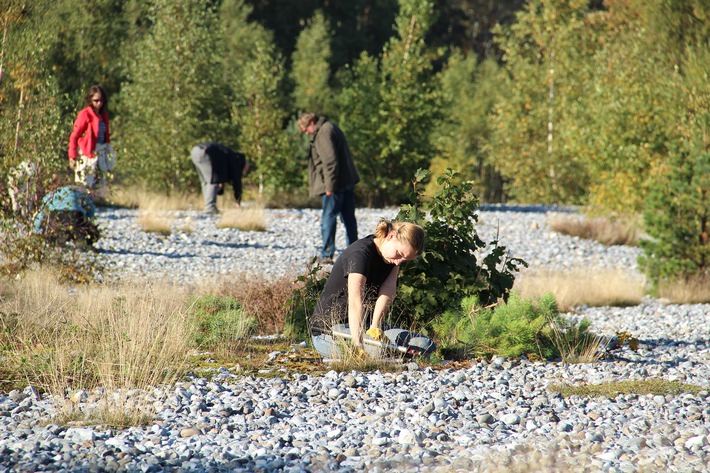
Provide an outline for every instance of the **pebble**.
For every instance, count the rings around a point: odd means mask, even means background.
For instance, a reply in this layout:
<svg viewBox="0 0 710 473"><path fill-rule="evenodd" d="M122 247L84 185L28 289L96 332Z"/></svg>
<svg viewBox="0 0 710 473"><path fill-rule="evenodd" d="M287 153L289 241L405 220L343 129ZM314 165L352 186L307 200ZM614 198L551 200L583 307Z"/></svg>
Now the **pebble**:
<svg viewBox="0 0 710 473"><path fill-rule="evenodd" d="M192 378L173 386L130 392L131 401L156 406L155 419L147 425L116 430L99 426L60 426L55 424L56 400L31 388L0 394L0 471L72 471L215 472L404 471L439 472L462 471L709 471L710 451L710 304L669 305L650 298L633 307L580 307L570 317L588 317L593 332L610 337L618 331L629 331L641 341L638 353L622 348L615 359L589 364L567 364L498 358L489 361L474 361L461 369L421 367L410 361L402 372L330 373L320 376L284 372L282 378L244 376L220 367L214 379ZM306 261L318 252L320 210L266 210L267 232L248 232L215 228L216 217L193 212L173 212L176 231L166 237L139 231L136 210L99 209L99 223L103 233L95 257L121 277L164 276L181 283L240 272L276 277L304 270ZM479 233L486 242L496 235L517 256L534 266L563 267L604 266L636 270L637 248L613 247L555 234L547 227L547 214L560 208L488 206L479 215ZM552 383L586 384L652 378L702 385L700 394L660 395L622 395L613 399L572 396L566 399L549 389ZM396 209L357 209L361 236L371 233L381 217L393 218ZM89 392L68 393L76 410L96 410L100 398ZM343 232L340 227L336 246L343 251Z"/></svg>

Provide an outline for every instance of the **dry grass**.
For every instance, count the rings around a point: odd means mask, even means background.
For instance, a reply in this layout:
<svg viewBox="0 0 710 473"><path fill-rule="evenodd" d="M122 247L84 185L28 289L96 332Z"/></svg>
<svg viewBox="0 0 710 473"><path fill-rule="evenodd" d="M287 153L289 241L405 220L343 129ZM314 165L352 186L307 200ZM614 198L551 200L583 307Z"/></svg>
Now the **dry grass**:
<svg viewBox="0 0 710 473"><path fill-rule="evenodd" d="M254 205L250 206L243 206L239 209L231 209L224 212L216 226L218 228L235 228L244 231L267 231L266 220L263 205Z"/></svg>
<svg viewBox="0 0 710 473"><path fill-rule="evenodd" d="M644 282L643 278L634 273L617 269L575 269L567 271L551 270L534 270L526 271L516 279L514 289L520 293L522 298L533 299L540 297L547 293L553 294L561 311L568 311L578 305L599 306L626 306L639 304L644 294Z"/></svg>
<svg viewBox="0 0 710 473"><path fill-rule="evenodd" d="M287 302L290 298L293 290L297 275L285 275L275 280L267 280L262 277L241 275L237 275L222 279L215 284L216 288L211 290L201 289L205 293L210 292L222 296L230 296L239 301L248 315L257 321L257 332L261 334L270 334L283 333L285 319L287 311Z"/></svg>
<svg viewBox="0 0 710 473"><path fill-rule="evenodd" d="M548 223L551 229L559 233L597 241L607 246L620 245L637 246L640 233L640 219L636 217L629 217L624 219L599 217L591 218L577 215L563 214L552 214L548 219Z"/></svg>
<svg viewBox="0 0 710 473"><path fill-rule="evenodd" d="M203 196L199 193L175 193L169 194L139 187L114 187L107 203L126 208L139 208L151 211L180 210L203 210L204 206ZM236 202L229 186L224 194L217 199L218 208L222 213L234 208ZM244 187L244 201L254 202L256 206L266 207L263 197L248 187ZM289 201L273 198L268 201L269 205L289 207Z"/></svg>
<svg viewBox="0 0 710 473"><path fill-rule="evenodd" d="M173 225L175 218L165 213L139 209L137 221L144 232L155 233L167 236L171 234Z"/></svg>
<svg viewBox="0 0 710 473"><path fill-rule="evenodd" d="M188 352L185 317L188 297L187 292L166 284L124 284L118 287L102 286L71 288L58 284L55 274L37 271L18 281L4 281L7 296L0 303L1 321L0 342L7 350L8 361L15 364L14 376L24 378L28 383L65 401L60 407L63 416L74 416L76 408L68 398L79 388L89 390L101 387L105 391L104 412L119 409L117 415L128 419L137 413L133 410L127 413L122 402L117 402L112 393L116 390L145 388L175 382Z"/></svg>
<svg viewBox="0 0 710 473"><path fill-rule="evenodd" d="M662 283L659 288L659 296L673 303L682 304L707 303L710 302L710 278L703 278L700 277L687 280Z"/></svg>
<svg viewBox="0 0 710 473"><path fill-rule="evenodd" d="M202 198L200 194L180 194L168 195L151 190L140 188L128 188L116 187L111 190L111 195L110 199L113 204L118 206L130 208L140 208L147 211L180 210L201 210L204 206Z"/></svg>
<svg viewBox="0 0 710 473"><path fill-rule="evenodd" d="M554 321L550 324L552 329L552 339L554 344L560 352L560 356L563 362L568 363L593 363L605 356L604 349L607 345L609 340L605 337L582 331L580 331L580 325L576 324L566 327L562 327Z"/></svg>

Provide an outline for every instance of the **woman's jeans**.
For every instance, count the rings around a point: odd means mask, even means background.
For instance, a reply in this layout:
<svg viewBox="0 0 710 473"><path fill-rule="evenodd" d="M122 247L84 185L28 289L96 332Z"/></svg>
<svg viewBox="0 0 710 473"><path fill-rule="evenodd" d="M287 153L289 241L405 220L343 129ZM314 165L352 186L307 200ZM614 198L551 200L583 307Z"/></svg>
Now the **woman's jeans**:
<svg viewBox="0 0 710 473"><path fill-rule="evenodd" d="M339 214L346 230L346 245L348 246L358 239L357 224L355 216L355 202L354 189L352 187L333 193L330 197L322 193L322 205L323 209L321 221L321 229L323 244L321 251L321 258L326 259L332 259L335 252L335 240L337 224L337 217Z"/></svg>

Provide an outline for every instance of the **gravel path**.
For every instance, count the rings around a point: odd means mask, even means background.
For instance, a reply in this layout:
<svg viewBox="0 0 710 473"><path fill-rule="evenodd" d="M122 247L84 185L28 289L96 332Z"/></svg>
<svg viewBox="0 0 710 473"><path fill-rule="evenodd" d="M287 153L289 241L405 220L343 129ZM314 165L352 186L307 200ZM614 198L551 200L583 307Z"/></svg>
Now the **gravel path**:
<svg viewBox="0 0 710 473"><path fill-rule="evenodd" d="M54 411L50 398L40 398L32 388L0 395L0 471L249 471L280 472L327 471L464 471L585 471L624 472L649 471L710 471L710 305L664 305L650 298L638 306L625 308L581 308L576 315L590 318L593 331L606 336L625 329L641 340L638 352L622 350L619 359L591 364L538 363L497 358L461 369L422 369L412 362L402 373L328 373L323 376L289 373L282 379L247 378L221 368L214 379L196 379L154 391L125 393L131 402L148 400L159 414L151 425L119 431L101 428L46 425ZM190 222L193 232L176 231L166 238L138 231L135 210L100 210L100 221L105 234L99 245L105 265L128 277L162 275L181 283L242 271L272 277L300 270L319 245L318 210L268 210L267 233L215 229L215 218L192 212L174 212L176 229ZM547 228L547 209L488 207L480 215L479 233L487 241L499 232L501 243L535 267L635 267L636 249L601 245L554 234ZM654 396L621 395L615 398L563 398L548 389L551 383L596 383L650 378L691 383L704 387L698 395ZM372 231L380 217L393 217L395 210L361 210L357 213L362 235ZM76 394L85 409L98 408L98 392ZM343 248L341 228L337 248Z"/></svg>

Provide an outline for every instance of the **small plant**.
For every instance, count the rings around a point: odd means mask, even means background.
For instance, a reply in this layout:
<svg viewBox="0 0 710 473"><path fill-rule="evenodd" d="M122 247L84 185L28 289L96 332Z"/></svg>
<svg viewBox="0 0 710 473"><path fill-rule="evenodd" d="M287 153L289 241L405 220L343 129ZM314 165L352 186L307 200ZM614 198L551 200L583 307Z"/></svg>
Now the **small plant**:
<svg viewBox="0 0 710 473"><path fill-rule="evenodd" d="M522 299L517 292L513 292L507 302L482 306L475 296L464 298L458 311L448 310L432 324L443 352L454 353L465 356L470 355L488 357L492 356L517 357L524 355L532 358L545 359L561 357L563 361L574 362L594 361L598 358L597 354L603 339L588 332L589 322L584 320L576 324L560 316L553 296L549 294L534 300Z"/></svg>
<svg viewBox="0 0 710 473"><path fill-rule="evenodd" d="M256 326L255 320L247 315L237 300L233 298L206 295L193 301L190 322L190 343L199 348L214 351L229 351L244 343L244 339L250 335Z"/></svg>
<svg viewBox="0 0 710 473"><path fill-rule="evenodd" d="M559 352L561 360L566 363L589 363L597 361L605 356L604 350L607 346L609 341L607 338L593 334L588 331L590 323L587 319L583 319L578 323L573 323L561 317L550 320L551 334L551 338L553 343Z"/></svg>
<svg viewBox="0 0 710 473"><path fill-rule="evenodd" d="M257 334L283 334L286 315L288 311L287 302L292 294L294 286L294 275L284 275L273 280L268 278L253 275L237 274L228 276L218 283L217 287L214 291L217 295L232 297L240 302L241 306L248 315L257 321Z"/></svg>
<svg viewBox="0 0 710 473"><path fill-rule="evenodd" d="M637 351L639 347L639 340L627 331L617 331L615 335L609 342L607 348L609 350L618 350L626 346L633 351Z"/></svg>

